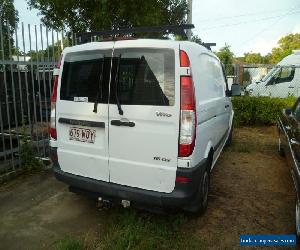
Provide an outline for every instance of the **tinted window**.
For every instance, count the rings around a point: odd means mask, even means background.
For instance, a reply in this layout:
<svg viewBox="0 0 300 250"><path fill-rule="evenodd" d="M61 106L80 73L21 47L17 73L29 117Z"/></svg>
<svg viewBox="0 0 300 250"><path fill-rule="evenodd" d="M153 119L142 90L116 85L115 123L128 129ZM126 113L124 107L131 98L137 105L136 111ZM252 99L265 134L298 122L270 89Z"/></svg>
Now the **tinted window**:
<svg viewBox="0 0 300 250"><path fill-rule="evenodd" d="M116 104L116 93L118 96L119 100L122 105L142 105L165 106L170 106L174 105L175 98L175 59L173 50L163 49L121 49L119 50L115 50L114 69L112 73L111 96L111 102ZM117 87L117 94L116 91L116 85Z"/></svg>
<svg viewBox="0 0 300 250"><path fill-rule="evenodd" d="M282 67L281 70L276 79L276 83L289 82L293 80L295 72L295 68L293 67Z"/></svg>
<svg viewBox="0 0 300 250"><path fill-rule="evenodd" d="M65 56L63 67L63 71L61 85L60 99L65 100L74 101L74 98L79 97L83 97L88 98L88 102L95 102L97 97L99 103L108 103L108 87L110 67L111 57L111 51L103 52L105 51L85 51L83 52L70 53Z"/></svg>
<svg viewBox="0 0 300 250"><path fill-rule="evenodd" d="M262 77L261 81L263 81L263 82L270 78L270 77L274 75L275 72L281 70L277 67L272 68L264 77Z"/></svg>

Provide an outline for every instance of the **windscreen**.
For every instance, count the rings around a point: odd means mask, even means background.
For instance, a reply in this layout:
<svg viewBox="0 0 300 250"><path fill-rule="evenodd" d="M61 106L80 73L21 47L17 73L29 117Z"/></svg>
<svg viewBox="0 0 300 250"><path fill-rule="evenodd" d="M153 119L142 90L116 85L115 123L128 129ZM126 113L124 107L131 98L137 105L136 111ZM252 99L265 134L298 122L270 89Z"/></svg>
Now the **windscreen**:
<svg viewBox="0 0 300 250"><path fill-rule="evenodd" d="M266 75L260 80L263 82L264 82L268 79L275 74L275 72L280 70L280 68L276 66L270 70L267 74L268 75Z"/></svg>

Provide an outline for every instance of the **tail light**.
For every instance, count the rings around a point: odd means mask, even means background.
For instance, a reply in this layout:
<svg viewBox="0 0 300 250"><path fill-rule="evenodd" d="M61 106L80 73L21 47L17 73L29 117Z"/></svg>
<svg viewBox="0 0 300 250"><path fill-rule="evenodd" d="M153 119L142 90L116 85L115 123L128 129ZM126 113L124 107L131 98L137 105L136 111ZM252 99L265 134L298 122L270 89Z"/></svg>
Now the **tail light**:
<svg viewBox="0 0 300 250"><path fill-rule="evenodd" d="M180 80L181 92L180 101L181 99L181 108L180 127L179 148L178 157L187 157L191 155L193 151L195 146L196 130L196 105L194 87L192 76L181 76ZM184 51L180 51L180 57L181 65L184 65L184 67L189 67L190 63L189 59L187 55Z"/></svg>
<svg viewBox="0 0 300 250"><path fill-rule="evenodd" d="M58 66L58 68L55 68L53 72L53 88L51 98L51 106L50 125L50 131L49 129L50 134L50 138L57 140L56 121L56 110L57 92L58 84L59 70L58 70L60 67L62 58L61 56Z"/></svg>
<svg viewBox="0 0 300 250"><path fill-rule="evenodd" d="M180 66L183 67L190 67L190 61L188 56L186 52L182 50L180 50Z"/></svg>

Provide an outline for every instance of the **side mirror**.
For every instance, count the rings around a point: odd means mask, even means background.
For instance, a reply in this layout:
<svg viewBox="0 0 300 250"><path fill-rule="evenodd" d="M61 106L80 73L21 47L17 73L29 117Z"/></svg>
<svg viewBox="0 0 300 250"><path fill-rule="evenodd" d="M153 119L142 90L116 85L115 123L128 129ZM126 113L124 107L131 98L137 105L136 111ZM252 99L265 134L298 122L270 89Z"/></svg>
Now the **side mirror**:
<svg viewBox="0 0 300 250"><path fill-rule="evenodd" d="M241 85L239 84L232 84L231 89L231 96L241 96Z"/></svg>
<svg viewBox="0 0 300 250"><path fill-rule="evenodd" d="M287 116L290 116L292 113L292 109L288 108L287 109L283 109L283 113Z"/></svg>

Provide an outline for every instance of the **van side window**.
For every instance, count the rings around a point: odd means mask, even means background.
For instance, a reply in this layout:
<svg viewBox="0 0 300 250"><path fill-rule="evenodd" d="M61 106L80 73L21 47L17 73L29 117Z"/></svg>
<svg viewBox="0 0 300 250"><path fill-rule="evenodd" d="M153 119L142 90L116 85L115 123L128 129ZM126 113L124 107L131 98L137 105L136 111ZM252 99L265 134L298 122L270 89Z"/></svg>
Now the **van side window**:
<svg viewBox="0 0 300 250"><path fill-rule="evenodd" d="M109 76L111 57L111 50L106 52L104 51L88 51L69 53L65 56L62 75L61 86L60 99L63 100L74 101L74 97L87 97L89 102L95 102L97 97L99 103L108 103L108 90Z"/></svg>
<svg viewBox="0 0 300 250"><path fill-rule="evenodd" d="M295 68L293 67L282 67L280 72L275 81L275 84L278 84L284 82L291 82L293 80L295 73Z"/></svg>
<svg viewBox="0 0 300 250"><path fill-rule="evenodd" d="M225 95L226 84L222 67L219 61L216 59L210 56L209 55L208 65L210 69L212 80L214 90L216 97L224 97Z"/></svg>
<svg viewBox="0 0 300 250"><path fill-rule="evenodd" d="M173 106L175 101L175 57L174 50L168 49L128 48L130 49L116 49L114 53L114 68L112 71L112 77L110 97L110 103L116 103L115 89L117 85L117 93L119 100L122 105L141 105L164 106Z"/></svg>

